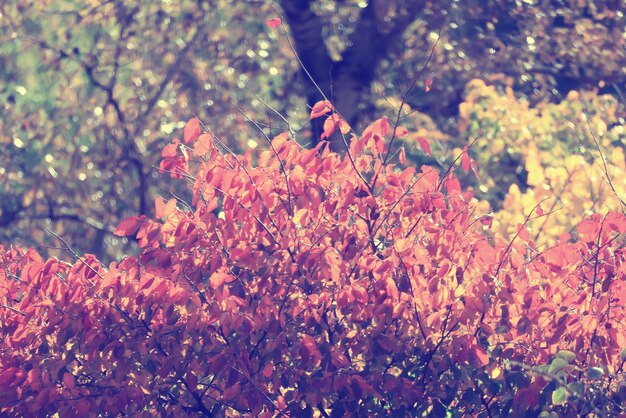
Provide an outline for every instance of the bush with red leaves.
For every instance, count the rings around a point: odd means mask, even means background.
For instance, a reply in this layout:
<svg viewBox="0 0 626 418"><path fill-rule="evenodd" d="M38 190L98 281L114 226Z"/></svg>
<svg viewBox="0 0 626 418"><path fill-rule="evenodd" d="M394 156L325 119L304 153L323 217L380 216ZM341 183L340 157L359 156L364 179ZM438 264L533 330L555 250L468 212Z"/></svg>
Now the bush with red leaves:
<svg viewBox="0 0 626 418"><path fill-rule="evenodd" d="M0 413L9 415L212 416L313 416L418 415L535 416L539 413L617 415L625 413L626 271L624 240L626 216L616 213L589 218L578 227L576 240L565 237L552 249L535 248L523 224L512 241L486 236L487 220L474 218L469 193L462 191L451 169L441 176L433 167L404 167L391 163L394 131L384 118L371 125L359 138L354 137L345 156L329 152L326 142L307 150L285 135L278 135L259 156L222 153L214 138L192 121L183 138L167 146L161 168L194 187L192 204L157 198L156 219L135 216L119 224L118 235L137 237L142 255L105 266L88 254L70 263L54 259L44 260L33 250L7 249L0 251ZM328 126L347 132L334 114Z"/></svg>

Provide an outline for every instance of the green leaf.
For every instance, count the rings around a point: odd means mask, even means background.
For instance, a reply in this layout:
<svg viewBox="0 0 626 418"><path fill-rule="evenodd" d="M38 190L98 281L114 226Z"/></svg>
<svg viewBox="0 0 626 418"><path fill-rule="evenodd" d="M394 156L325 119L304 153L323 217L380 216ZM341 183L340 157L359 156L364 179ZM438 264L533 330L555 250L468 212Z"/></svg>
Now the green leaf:
<svg viewBox="0 0 626 418"><path fill-rule="evenodd" d="M623 348L620 354L620 357L622 361L626 361L626 348Z"/></svg>
<svg viewBox="0 0 626 418"><path fill-rule="evenodd" d="M552 361L548 370L548 373L552 375L556 374L558 372L569 365L568 364L563 358L557 357Z"/></svg>
<svg viewBox="0 0 626 418"><path fill-rule="evenodd" d="M557 405L562 405L566 403L567 399L567 390L563 387L559 387L553 392L552 393L552 404Z"/></svg>
<svg viewBox="0 0 626 418"><path fill-rule="evenodd" d="M576 359L576 355L574 352L567 350L562 350L557 353L557 357L562 359L569 363Z"/></svg>
<svg viewBox="0 0 626 418"><path fill-rule="evenodd" d="M587 376L592 379L598 379L602 377L604 373L603 369L599 367L591 367L586 370L586 372Z"/></svg>
<svg viewBox="0 0 626 418"><path fill-rule="evenodd" d="M567 388L570 394L571 393L581 396L585 395L584 394L584 390L585 386L584 383L580 382L573 382L568 384L567 383Z"/></svg>

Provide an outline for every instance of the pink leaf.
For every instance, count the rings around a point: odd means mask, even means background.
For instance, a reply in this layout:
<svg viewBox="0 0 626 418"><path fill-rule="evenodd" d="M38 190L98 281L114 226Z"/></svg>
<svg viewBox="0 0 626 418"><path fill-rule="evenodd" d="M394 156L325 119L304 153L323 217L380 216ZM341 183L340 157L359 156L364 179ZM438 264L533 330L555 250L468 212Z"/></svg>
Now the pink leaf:
<svg viewBox="0 0 626 418"><path fill-rule="evenodd" d="M430 77L425 80L425 91L428 92L429 92L432 84L432 77L431 79Z"/></svg>
<svg viewBox="0 0 626 418"><path fill-rule="evenodd" d="M401 147L399 153L399 162L404 165L405 163L406 165L406 153L404 147Z"/></svg>
<svg viewBox="0 0 626 418"><path fill-rule="evenodd" d="M195 117L188 121L184 129L184 142L187 144L191 143L199 137L201 132L200 120Z"/></svg>
<svg viewBox="0 0 626 418"><path fill-rule="evenodd" d="M421 137L417 137L417 141L419 144L419 145L423 152L430 156L431 154L431 150L428 142L425 138L420 136Z"/></svg>
<svg viewBox="0 0 626 418"><path fill-rule="evenodd" d="M461 156L461 166L464 171L468 171L470 168L470 159L468 153L467 147L468 146L464 147Z"/></svg>
<svg viewBox="0 0 626 418"><path fill-rule="evenodd" d="M266 23L270 28L274 29L281 25L282 21L280 18L272 18L274 19L267 20Z"/></svg>

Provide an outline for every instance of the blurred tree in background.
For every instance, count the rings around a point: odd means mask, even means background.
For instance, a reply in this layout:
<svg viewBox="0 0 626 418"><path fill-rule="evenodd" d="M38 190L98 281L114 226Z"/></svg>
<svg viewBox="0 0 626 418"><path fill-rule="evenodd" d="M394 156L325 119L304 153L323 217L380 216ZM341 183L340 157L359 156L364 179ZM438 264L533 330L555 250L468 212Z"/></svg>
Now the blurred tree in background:
<svg viewBox="0 0 626 418"><path fill-rule="evenodd" d="M0 241L25 245L55 244L40 225L45 225L67 239L74 248L109 258L119 255L125 246L110 234L119 220L131 215L151 212L160 149L193 111L214 122L211 127L219 137L227 137L234 147L246 146L246 139L228 133L234 126L244 124L244 117L235 109L239 105L262 120L268 108L260 105L265 99L286 115L290 104L283 87L297 68L285 50L279 51L278 34L267 30L264 16L274 12L270 5L252 4L258 13L250 14L249 5L242 2L150 1L36 1L2 2L0 54L0 96L4 105L0 122L1 154Z"/></svg>
<svg viewBox="0 0 626 418"><path fill-rule="evenodd" d="M572 89L611 94L617 104L611 114L612 125L624 125L624 87L626 83L626 55L625 6L622 0L510 0L428 1L298 0L268 1L12 0L0 5L0 242L39 247L59 245L40 226L45 226L66 239L76 251L94 253L104 259L113 259L130 250L129 244L111 236L113 226L126 216L152 212L154 196L176 194L176 190L155 189L159 151L193 114L210 123L209 129L236 152L257 146L258 129L271 136L287 129L304 143L311 142L307 105L324 95L337 100L337 106L356 129L378 114L394 115L403 99L413 110L403 113L400 122L438 142L442 161L455 148L467 144L468 135L484 135L488 126L519 126L505 110L489 123L482 123L476 110L490 103L465 90L468 81L480 77L495 94L533 107L562 101ZM523 191L527 189L526 145L503 135L504 146L485 149L499 155L482 155L483 166L492 164L488 172L507 174L493 182L483 195L495 207L501 205L511 183ZM611 146L624 147L624 133L609 126ZM279 17L284 22L273 29L265 21ZM458 114L462 102L471 103L472 108ZM499 133L493 130L485 138L492 143ZM296 51L309 73L302 72ZM423 88L428 78L433 80L428 89ZM414 155L415 162L422 162L423 156ZM408 89L415 81L420 88Z"/></svg>

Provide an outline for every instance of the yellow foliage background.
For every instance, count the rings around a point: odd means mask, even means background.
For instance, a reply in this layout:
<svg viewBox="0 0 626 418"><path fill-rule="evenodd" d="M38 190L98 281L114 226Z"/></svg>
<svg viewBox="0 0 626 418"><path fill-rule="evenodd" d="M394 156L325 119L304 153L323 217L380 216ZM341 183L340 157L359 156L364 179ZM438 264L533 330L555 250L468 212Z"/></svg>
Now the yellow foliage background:
<svg viewBox="0 0 626 418"><path fill-rule="evenodd" d="M402 121L406 124L415 125L415 129L444 150L445 161L451 161L460 153L460 147L478 139L472 146L470 154L476 161L481 177L475 188L477 216L493 212L493 232L512 236L517 230L518 225L528 220L527 226L537 244L550 243L565 233L573 233L575 225L592 213L606 213L609 209L623 211L626 197L626 158L624 152L626 137L623 115L619 115L618 101L612 96L572 91L559 103L542 103L532 106L523 98L516 97L511 87L493 85L477 79L468 83L464 101L459 108L458 136L456 140L434 129L416 112L411 109ZM419 160L415 138L408 136L403 138L409 154ZM466 183L472 183L469 176L464 176Z"/></svg>

